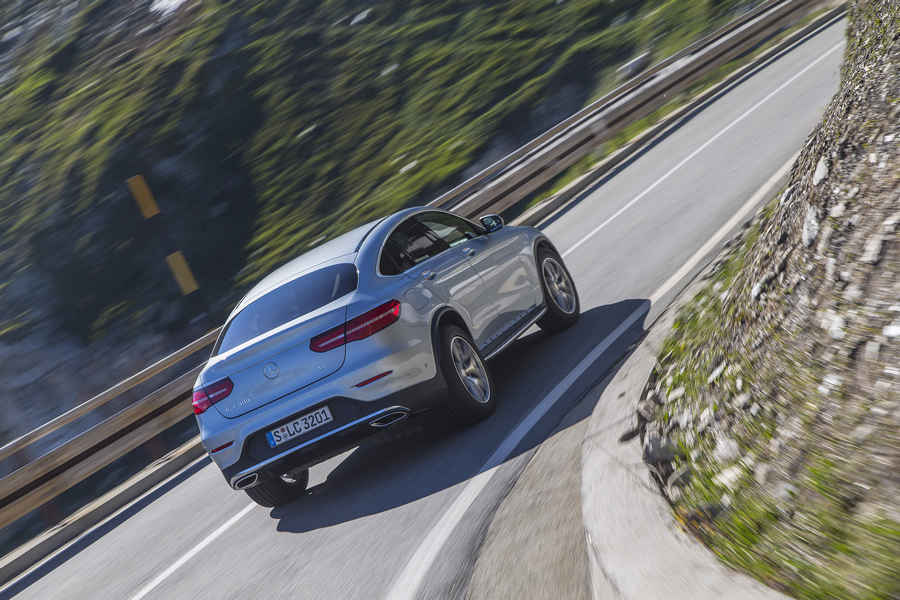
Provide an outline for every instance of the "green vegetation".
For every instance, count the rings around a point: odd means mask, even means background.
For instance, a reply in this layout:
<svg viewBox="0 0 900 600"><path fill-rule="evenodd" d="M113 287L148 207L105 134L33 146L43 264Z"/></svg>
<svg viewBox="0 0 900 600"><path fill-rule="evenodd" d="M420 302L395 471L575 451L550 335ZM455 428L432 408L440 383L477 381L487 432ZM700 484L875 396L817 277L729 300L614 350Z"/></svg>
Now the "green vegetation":
<svg viewBox="0 0 900 600"><path fill-rule="evenodd" d="M177 325L197 308L179 300L161 259L172 245L185 250L216 318L226 311L240 290L315 241L405 206L425 202L454 184L501 133L521 142L564 115L533 116L543 100L564 86L575 86L578 105L613 83L615 67L647 48L657 60L733 17L747 2L739 0L550 0L485 4L476 2L364 3L347 1L263 0L239 3L210 0L184 9L157 27L150 15L131 12L130 2L92 0L61 29L49 30L15 49L16 69L0 88L0 220L0 271L8 280L27 267L48 276L59 311L70 328L88 339L116 323ZM135 173L145 174L162 207L169 242L140 219L123 181ZM4 323L24 311L6 297ZM6 21L23 16L10 8L0 15ZM180 307L179 318L169 318L172 303Z"/></svg>

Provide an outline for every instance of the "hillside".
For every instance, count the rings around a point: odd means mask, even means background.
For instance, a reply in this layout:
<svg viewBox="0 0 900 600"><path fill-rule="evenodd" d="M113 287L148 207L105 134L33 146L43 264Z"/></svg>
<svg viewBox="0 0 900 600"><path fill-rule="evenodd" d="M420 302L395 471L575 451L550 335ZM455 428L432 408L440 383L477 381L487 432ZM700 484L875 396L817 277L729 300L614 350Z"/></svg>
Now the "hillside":
<svg viewBox="0 0 900 600"><path fill-rule="evenodd" d="M770 585L801 598L899 598L900 594L900 288L897 275L900 265L900 1L857 0L851 6L841 86L795 163L787 186L719 260L700 293L681 310L638 408L647 462L681 522L730 565L752 573Z"/></svg>
<svg viewBox="0 0 900 600"><path fill-rule="evenodd" d="M425 202L460 178L468 166L510 149L577 108L614 81L613 67L646 48L660 58L754 3L743 1L586 0L483 3L467 2L254 1L250 2L130 0L53 1L21 0L0 7L0 219L3 234L0 246L0 335L8 339L49 315L62 317L66 328L87 342L114 325L139 330L179 326L196 310L180 303L162 260L168 245L142 222L123 180L139 172L146 176L162 208L171 245L184 250L202 285L206 307L219 317L234 302L237 291L317 240L406 205Z"/></svg>

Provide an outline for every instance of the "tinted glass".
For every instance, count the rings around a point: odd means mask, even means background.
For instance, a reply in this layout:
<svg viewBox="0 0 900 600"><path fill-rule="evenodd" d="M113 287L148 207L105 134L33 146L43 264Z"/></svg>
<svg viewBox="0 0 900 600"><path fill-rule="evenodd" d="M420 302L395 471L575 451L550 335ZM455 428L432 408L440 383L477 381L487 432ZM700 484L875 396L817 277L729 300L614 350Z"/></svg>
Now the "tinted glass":
<svg viewBox="0 0 900 600"><path fill-rule="evenodd" d="M401 248L397 245L396 241L391 238L385 244L381 257L380 268L380 272L385 275L394 275L402 273L408 267Z"/></svg>
<svg viewBox="0 0 900 600"><path fill-rule="evenodd" d="M381 259L380 268L381 272L386 275L392 275L401 273L421 262L444 251L448 246L444 241L437 237L425 226L414 219L409 219L398 225L385 244Z"/></svg>
<svg viewBox="0 0 900 600"><path fill-rule="evenodd" d="M451 247L478 236L482 233L473 224L466 220L456 216L446 213L434 212L417 216L416 218L434 232Z"/></svg>
<svg viewBox="0 0 900 600"><path fill-rule="evenodd" d="M292 320L317 309L355 290L357 285L357 268L351 264L339 264L326 267L301 276L278 287L250 303L230 321L220 339L215 354L225 352L253 338Z"/></svg>

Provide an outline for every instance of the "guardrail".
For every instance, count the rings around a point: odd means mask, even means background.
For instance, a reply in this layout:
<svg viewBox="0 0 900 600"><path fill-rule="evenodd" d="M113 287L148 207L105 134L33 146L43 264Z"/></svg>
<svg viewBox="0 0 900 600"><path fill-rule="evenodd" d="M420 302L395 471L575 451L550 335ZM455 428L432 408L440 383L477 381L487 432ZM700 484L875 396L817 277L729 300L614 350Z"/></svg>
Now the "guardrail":
<svg viewBox="0 0 900 600"><path fill-rule="evenodd" d="M203 365L192 368L143 398L0 479L0 529L54 498L131 450L159 434L190 414L191 410L185 400L190 394L193 384ZM217 328L145 369L0 448L0 460L26 448L48 435L116 399L123 393L178 364L188 357L212 344L219 333Z"/></svg>
<svg viewBox="0 0 900 600"><path fill-rule="evenodd" d="M803 8L819 0L772 0L647 70L436 199L429 205L450 209L469 217L487 211L501 213L579 160L599 144L613 137L627 124L646 115L714 69L753 47ZM0 479L0 528L4 528L190 415L188 402L192 385L202 366L193 365L159 389ZM37 441L114 400L127 391L161 373L180 365L190 356L212 344L220 331L216 329L131 377L0 448L0 461L30 448Z"/></svg>

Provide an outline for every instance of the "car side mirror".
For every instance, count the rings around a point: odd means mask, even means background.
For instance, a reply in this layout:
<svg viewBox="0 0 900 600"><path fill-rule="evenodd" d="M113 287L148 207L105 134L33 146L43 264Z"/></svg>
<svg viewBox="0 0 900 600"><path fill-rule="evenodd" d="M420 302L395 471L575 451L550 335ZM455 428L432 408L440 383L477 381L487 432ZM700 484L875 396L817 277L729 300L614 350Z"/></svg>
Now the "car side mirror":
<svg viewBox="0 0 900 600"><path fill-rule="evenodd" d="M485 229L486 233L492 233L501 229L504 225L503 219L500 215L494 214L480 216L480 222Z"/></svg>

